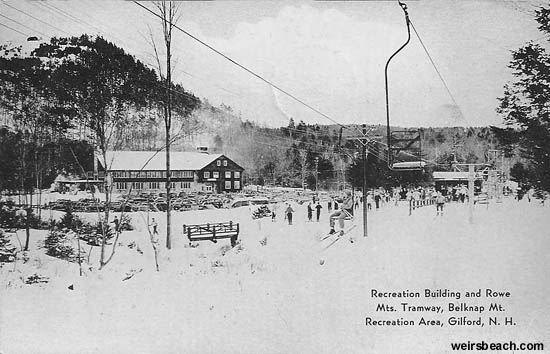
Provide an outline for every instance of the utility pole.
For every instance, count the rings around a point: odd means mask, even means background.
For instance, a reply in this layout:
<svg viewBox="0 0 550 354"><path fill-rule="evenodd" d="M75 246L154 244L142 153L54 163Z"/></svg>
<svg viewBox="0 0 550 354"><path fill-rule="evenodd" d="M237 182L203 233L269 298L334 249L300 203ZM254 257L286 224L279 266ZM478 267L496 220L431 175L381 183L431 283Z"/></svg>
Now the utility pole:
<svg viewBox="0 0 550 354"><path fill-rule="evenodd" d="M368 141L367 136L367 125L362 123L362 132L361 136L353 137L349 138L360 142L362 147L361 150L362 167L363 173L363 181L362 185L363 203L362 201L363 209L363 236L366 237L368 236L367 217L367 197L366 199L367 191L367 153L368 155L367 145ZM352 188L354 188L353 183L352 184Z"/></svg>
<svg viewBox="0 0 550 354"><path fill-rule="evenodd" d="M468 164L468 202L469 214L468 212L469 218L469 223L473 225L473 214L474 194L474 190L475 172L475 168L474 164Z"/></svg>
<svg viewBox="0 0 550 354"><path fill-rule="evenodd" d="M318 193L318 169L319 157L315 157L315 176L316 182L315 180L316 185L315 188L315 192Z"/></svg>
<svg viewBox="0 0 550 354"><path fill-rule="evenodd" d="M361 141L362 143L362 148L363 170L363 186L362 190L363 198L363 236L366 237L368 236L367 219L367 200L366 196L367 190L367 142L366 138L367 132L366 124L362 124L362 133L364 137Z"/></svg>

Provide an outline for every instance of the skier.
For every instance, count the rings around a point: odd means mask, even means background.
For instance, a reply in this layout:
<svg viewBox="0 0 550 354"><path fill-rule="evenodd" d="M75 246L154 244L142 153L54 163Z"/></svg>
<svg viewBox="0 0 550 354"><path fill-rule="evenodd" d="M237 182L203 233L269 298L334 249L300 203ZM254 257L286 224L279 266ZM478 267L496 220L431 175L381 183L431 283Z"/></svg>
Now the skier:
<svg viewBox="0 0 550 354"><path fill-rule="evenodd" d="M335 210L329 217L329 221L330 229L329 233L331 234L335 233L335 221L337 218L340 230L340 234L343 235L344 231L345 224L345 220L346 216L353 213L353 201L349 192L341 207L339 210Z"/></svg>

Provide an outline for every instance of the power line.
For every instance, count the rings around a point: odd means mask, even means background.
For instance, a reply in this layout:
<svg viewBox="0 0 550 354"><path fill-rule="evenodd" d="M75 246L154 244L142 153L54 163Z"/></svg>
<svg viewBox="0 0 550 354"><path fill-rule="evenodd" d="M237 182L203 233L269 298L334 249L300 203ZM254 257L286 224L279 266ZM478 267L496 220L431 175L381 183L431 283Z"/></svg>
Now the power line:
<svg viewBox="0 0 550 354"><path fill-rule="evenodd" d="M349 128L333 119L324 113L313 107L270 81L226 55L221 52L192 34L173 23L167 21L153 11L146 7L142 5L137 1L132 1L137 5L149 12L163 21L167 22L172 26L191 38L201 44L230 62L244 70L277 90L308 108L318 114L322 116L336 124L346 129L350 129Z"/></svg>
<svg viewBox="0 0 550 354"><path fill-rule="evenodd" d="M21 13L25 14L25 15L34 19L55 29L65 33L68 35L70 35L69 33L63 30L44 21L40 20L40 19L25 12L8 4L9 3L4 3L4 5L9 7Z"/></svg>
<svg viewBox="0 0 550 354"><path fill-rule="evenodd" d="M300 100L261 77L238 63L233 61L231 58L227 57L218 51L188 33L177 26L174 26L179 30L191 36L191 37L205 45L212 50L225 57L229 60L240 66L252 74L258 77L272 86L284 93L288 95L299 102L306 105L309 108L324 116L343 128L349 129L349 128L341 124ZM71 20L76 23L80 25L84 24L93 27L101 33L106 33L103 30L84 21L77 17L50 4L45 4L39 3L47 8L48 10L53 11L62 16ZM172 92L192 98L197 99L197 97L184 93L175 91L172 89L169 90ZM194 78L204 80L194 75L183 70L179 70L182 72ZM137 4L144 8L158 17L158 15L146 8L140 4ZM232 94L239 95L222 88L221 89ZM148 61L141 58L144 62L148 62Z"/></svg>
<svg viewBox="0 0 550 354"><path fill-rule="evenodd" d="M21 34L26 37L29 37L29 35L22 32L9 26L2 23L0 23L0 26L2 26L11 30L20 34Z"/></svg>
<svg viewBox="0 0 550 354"><path fill-rule="evenodd" d="M409 22L415 33L420 43L428 57L431 63L443 84L451 99L455 106L459 111L460 115L465 122L469 125L471 124L468 121L465 117L460 107L451 91L439 70L437 67L428 50L421 38L413 23L409 19Z"/></svg>
<svg viewBox="0 0 550 354"><path fill-rule="evenodd" d="M23 27L27 29L40 34L46 37L51 38L51 37L45 34L30 27L22 23L12 19L8 17L1 14L0 13L0 17L6 18L7 19L18 24ZM20 31L19 33L21 33Z"/></svg>

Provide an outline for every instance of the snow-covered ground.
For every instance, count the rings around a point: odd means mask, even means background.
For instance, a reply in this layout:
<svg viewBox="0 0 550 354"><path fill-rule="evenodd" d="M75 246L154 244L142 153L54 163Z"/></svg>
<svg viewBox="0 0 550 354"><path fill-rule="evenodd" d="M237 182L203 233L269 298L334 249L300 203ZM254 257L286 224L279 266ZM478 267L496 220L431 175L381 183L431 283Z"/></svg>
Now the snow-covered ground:
<svg viewBox="0 0 550 354"><path fill-rule="evenodd" d="M280 206L275 223L268 218L253 221L248 208L173 212L173 250L160 247L160 272L156 272L152 248L147 230L147 218L155 217L159 223L160 245L164 243L165 217L163 213L129 213L136 230L122 233L112 261L104 270L98 271L99 250L95 247L90 254L91 268L87 267L80 278L78 265L45 256L41 247L46 231L33 231L29 261L5 264L0 270L0 353L29 353L451 353L450 343L459 341L544 342L550 335L550 256L550 209L533 202L505 199L503 203L474 206L474 223L468 223L468 204L447 204L444 215L437 217L434 206L419 208L409 217L407 205L388 205L368 213L368 237L363 237L361 210L355 222L358 226L350 232L356 242L350 243L347 236L322 253L318 238L329 230L326 207L319 222L306 222L306 205L295 205L294 226L286 223ZM182 233L182 224L230 221L241 223L240 246L223 256L221 248L226 248L230 240L221 240L216 244L206 241L191 249ZM445 298L372 298L372 288L382 292L423 292L427 288L462 292L461 300ZM444 321L444 326L366 326L366 316L379 320L404 318L418 322L422 317ZM463 293L487 288L510 293L510 297L466 299ZM452 316L483 317L484 326L450 326L446 320ZM402 311L403 301L413 305L443 305L443 314ZM448 311L448 302L486 306L483 314ZM23 280L36 273L48 277L49 283L28 285ZM491 302L503 305L504 312L487 312ZM376 311L378 304L394 306L395 312ZM502 324L490 326L487 319L493 315L501 319ZM515 325L504 325L504 317L512 317ZM24 232L20 231L18 237L23 240ZM136 273L124 282L126 275Z"/></svg>

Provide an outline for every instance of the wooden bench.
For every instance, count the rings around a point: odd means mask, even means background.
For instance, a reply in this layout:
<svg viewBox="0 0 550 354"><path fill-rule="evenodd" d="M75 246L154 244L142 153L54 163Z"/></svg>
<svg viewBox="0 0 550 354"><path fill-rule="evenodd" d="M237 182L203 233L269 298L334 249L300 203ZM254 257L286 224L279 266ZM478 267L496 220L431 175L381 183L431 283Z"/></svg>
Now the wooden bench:
<svg viewBox="0 0 550 354"><path fill-rule="evenodd" d="M229 238L231 241L231 245L233 248L236 244L239 233L239 224L231 221L223 223L213 223L189 225L183 225L183 234L186 235L190 243L193 241L202 241L207 240L216 243L218 239L225 239Z"/></svg>

